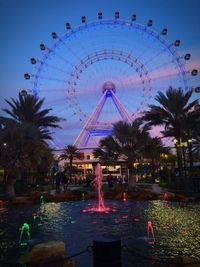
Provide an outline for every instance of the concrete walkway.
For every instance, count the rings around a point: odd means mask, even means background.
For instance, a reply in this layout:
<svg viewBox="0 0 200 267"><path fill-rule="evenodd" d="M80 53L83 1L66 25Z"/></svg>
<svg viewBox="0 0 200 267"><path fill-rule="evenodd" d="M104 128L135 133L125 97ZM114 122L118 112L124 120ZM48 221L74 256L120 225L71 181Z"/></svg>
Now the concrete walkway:
<svg viewBox="0 0 200 267"><path fill-rule="evenodd" d="M161 187L157 184L153 183L136 183L136 187L138 185L146 185L150 187L149 190L150 190L158 194L162 194L164 192L169 190L166 189Z"/></svg>
<svg viewBox="0 0 200 267"><path fill-rule="evenodd" d="M166 191L165 190L165 189L161 187L157 184L152 184L152 190L156 193L161 194Z"/></svg>

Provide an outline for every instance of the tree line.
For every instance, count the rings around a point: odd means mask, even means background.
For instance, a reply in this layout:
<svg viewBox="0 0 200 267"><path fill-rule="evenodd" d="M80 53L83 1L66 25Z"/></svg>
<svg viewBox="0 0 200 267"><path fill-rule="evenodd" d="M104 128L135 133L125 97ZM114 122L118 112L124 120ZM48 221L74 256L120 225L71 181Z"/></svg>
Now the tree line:
<svg viewBox="0 0 200 267"><path fill-rule="evenodd" d="M134 162L146 158L151 159L152 171L153 176L156 168L156 162L162 153L170 153L170 148L163 146L162 137L170 137L174 143L176 151L178 168L180 177L183 173L183 163L185 155L183 151L187 154L190 165L191 173L195 156L199 161L200 147L200 109L196 108L199 100L192 100L192 91L185 92L180 89L174 89L170 87L165 94L159 91L155 99L158 105L149 105L148 110L142 113L140 118L138 118L130 124L120 121L114 124L113 129L113 134L101 140L98 147L94 151L94 156L107 166L114 165L121 157L126 164L129 170L130 180L130 184L134 185L135 179L135 175ZM18 99L5 100L9 107L3 110L7 116L0 116L0 167L4 169L6 185L5 192L8 197L15 197L14 186L16 179L26 179L26 177L30 177L30 173L36 173L44 175L52 168L53 160L53 154L52 149L48 146L48 141L52 139L52 128L59 128L59 122L63 119L56 116L51 115L52 109L43 108L44 103L44 99L39 99L38 95L19 94ZM70 175L72 175L73 156L82 157L76 147L72 145L67 145L59 159L69 159ZM160 137L156 137L152 138L149 132L152 127L158 125L164 127Z"/></svg>

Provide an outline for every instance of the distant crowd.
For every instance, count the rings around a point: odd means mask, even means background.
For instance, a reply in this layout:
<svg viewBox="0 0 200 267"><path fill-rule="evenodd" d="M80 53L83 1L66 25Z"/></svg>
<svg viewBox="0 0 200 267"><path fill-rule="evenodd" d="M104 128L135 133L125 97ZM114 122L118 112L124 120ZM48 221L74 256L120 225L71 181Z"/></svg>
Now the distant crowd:
<svg viewBox="0 0 200 267"><path fill-rule="evenodd" d="M66 192L68 188L69 184L72 185L78 185L82 186L95 188L95 174L89 173L91 174L87 174L85 178L84 177L83 175L79 175L77 174L70 177L70 173L68 169L65 169L67 170L55 172L54 175L54 182L56 186L56 191L59 192L61 191L61 187L63 187L63 190ZM115 187L113 186L116 184L126 184L128 183L128 179L127 176L113 176L112 174L108 174L106 177L106 179L108 186L109 190L110 190Z"/></svg>

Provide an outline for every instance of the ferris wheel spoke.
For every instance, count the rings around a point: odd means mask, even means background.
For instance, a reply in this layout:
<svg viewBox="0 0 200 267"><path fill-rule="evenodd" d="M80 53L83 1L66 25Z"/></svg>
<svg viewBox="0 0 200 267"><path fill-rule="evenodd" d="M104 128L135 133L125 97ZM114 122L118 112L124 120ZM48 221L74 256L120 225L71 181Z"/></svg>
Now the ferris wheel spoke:
<svg viewBox="0 0 200 267"><path fill-rule="evenodd" d="M55 47L53 48L49 48L48 46L44 45L44 50L43 48L44 52L46 50L48 51L44 54L43 55L43 61L46 62L46 60L50 59L48 58L54 55L55 56L63 62L72 67L75 65L63 56L59 54L56 50L56 48L55 43L54 45Z"/></svg>
<svg viewBox="0 0 200 267"><path fill-rule="evenodd" d="M66 74L71 74L69 72L65 70L53 65L48 63L45 61L38 60L36 61L40 63L40 64L52 69L53 69Z"/></svg>
<svg viewBox="0 0 200 267"><path fill-rule="evenodd" d="M66 42L67 41L59 37L60 42L64 45L65 45L66 49L67 47L68 53L70 50L70 52L74 57L75 58L79 60L77 61L81 61L80 55L79 57L78 54L74 52L72 48L70 47L72 46L67 46Z"/></svg>
<svg viewBox="0 0 200 267"><path fill-rule="evenodd" d="M173 60L170 60L170 61L162 63L155 67L149 70L148 71L149 74L153 73L152 72L161 70L167 66L169 66L173 64Z"/></svg>
<svg viewBox="0 0 200 267"><path fill-rule="evenodd" d="M165 52L167 51L164 49L163 50L159 52L151 57L146 61L144 63L145 67L146 66L150 63L151 63Z"/></svg>
<svg viewBox="0 0 200 267"><path fill-rule="evenodd" d="M39 78L42 80L56 81L59 82L67 84L65 83L68 81L64 80L63 80L51 77L52 76L44 76L40 75ZM33 75L33 77L39 77L37 75Z"/></svg>

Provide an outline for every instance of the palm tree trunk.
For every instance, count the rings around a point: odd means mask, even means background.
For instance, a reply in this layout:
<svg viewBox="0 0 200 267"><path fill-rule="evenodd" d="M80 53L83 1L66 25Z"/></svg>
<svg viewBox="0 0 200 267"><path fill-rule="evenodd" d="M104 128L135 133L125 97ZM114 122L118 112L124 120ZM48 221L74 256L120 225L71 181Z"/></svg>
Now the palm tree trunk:
<svg viewBox="0 0 200 267"><path fill-rule="evenodd" d="M14 176L10 174L7 175L6 187L5 191L5 195L7 199L11 200L15 199L15 187L14 189L15 180Z"/></svg>
<svg viewBox="0 0 200 267"><path fill-rule="evenodd" d="M151 161L152 165L152 182L155 181L155 161L153 157Z"/></svg>
<svg viewBox="0 0 200 267"><path fill-rule="evenodd" d="M129 189L133 188L135 185L136 180L134 168L132 165L132 163L129 167L129 184L128 185Z"/></svg>
<svg viewBox="0 0 200 267"><path fill-rule="evenodd" d="M72 167L73 161L73 157L70 157L70 176L69 174L70 178L70 181L72 181Z"/></svg>
<svg viewBox="0 0 200 267"><path fill-rule="evenodd" d="M183 149L181 147L176 145L177 160L179 175L181 177L183 172L182 159L182 153L181 149Z"/></svg>
<svg viewBox="0 0 200 267"><path fill-rule="evenodd" d="M192 171L193 167L193 157L192 148L192 144L188 142L187 143L188 151L190 166L190 171Z"/></svg>

